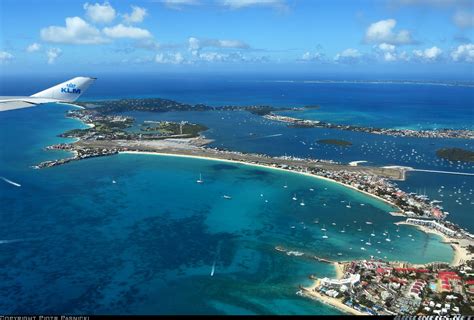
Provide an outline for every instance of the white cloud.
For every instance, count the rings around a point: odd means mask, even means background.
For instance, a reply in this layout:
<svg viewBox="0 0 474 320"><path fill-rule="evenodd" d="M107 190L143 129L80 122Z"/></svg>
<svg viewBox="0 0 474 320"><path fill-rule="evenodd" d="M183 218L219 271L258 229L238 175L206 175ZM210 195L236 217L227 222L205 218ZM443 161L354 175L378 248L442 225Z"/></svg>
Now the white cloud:
<svg viewBox="0 0 474 320"><path fill-rule="evenodd" d="M107 1L102 4L98 3L93 4L85 3L83 7L86 12L86 16L92 21L96 23L110 23L115 19L116 13L115 9Z"/></svg>
<svg viewBox="0 0 474 320"><path fill-rule="evenodd" d="M336 62L347 63L354 63L359 61L359 60L362 56L360 52L357 49L349 48L335 55L334 59Z"/></svg>
<svg viewBox="0 0 474 320"><path fill-rule="evenodd" d="M155 57L155 62L161 64L181 64L186 63L186 61L181 53L177 52L178 53L167 53L169 54L158 53Z"/></svg>
<svg viewBox="0 0 474 320"><path fill-rule="evenodd" d="M394 52L396 49L395 45L393 45L385 43L382 43L378 45L378 48L383 51L386 52Z"/></svg>
<svg viewBox="0 0 474 320"><path fill-rule="evenodd" d="M226 40L212 39L199 39L195 37L189 37L188 40L188 48L195 56L202 49L208 47L220 48L235 49L248 49L250 46L244 42L237 40L232 40L224 39Z"/></svg>
<svg viewBox="0 0 474 320"><path fill-rule="evenodd" d="M470 12L458 10L455 14L454 13L453 19L456 25L461 28L465 28L474 27L474 14Z"/></svg>
<svg viewBox="0 0 474 320"><path fill-rule="evenodd" d="M323 55L321 53L317 52L312 53L308 51L304 53L299 60L300 61L308 62L313 61L320 61L323 59Z"/></svg>
<svg viewBox="0 0 474 320"><path fill-rule="evenodd" d="M468 44L459 45L451 54L452 59L457 62L474 62L474 43L470 43Z"/></svg>
<svg viewBox="0 0 474 320"><path fill-rule="evenodd" d="M132 6L132 10L131 14L124 14L123 16L124 18L124 22L131 24L132 23L138 23L142 22L147 14L147 10L144 8L136 6Z"/></svg>
<svg viewBox="0 0 474 320"><path fill-rule="evenodd" d="M420 60L428 62L432 62L437 60L441 57L442 51L441 49L435 46L431 47L424 50L414 50L413 53L414 57L419 59Z"/></svg>
<svg viewBox="0 0 474 320"><path fill-rule="evenodd" d="M368 43L376 43L399 44L409 44L414 42L409 31L407 30L401 30L397 32L394 32L394 29L397 23L395 19L389 19L385 20L381 20L377 22L371 24L366 31L365 40Z"/></svg>
<svg viewBox="0 0 474 320"><path fill-rule="evenodd" d="M397 52L397 47L394 45L385 43L381 43L381 44L374 46L374 47L376 51L376 56L380 59L387 62L400 61L400 60L404 61L408 61L410 59L409 58L408 54L404 51L400 53Z"/></svg>
<svg viewBox="0 0 474 320"><path fill-rule="evenodd" d="M114 38L125 38L138 39L151 38L152 36L150 32L148 30L136 27L126 26L122 24L119 24L113 27L107 27L103 29L103 33L109 37Z"/></svg>
<svg viewBox="0 0 474 320"><path fill-rule="evenodd" d="M252 7L259 6L270 7L280 9L284 9L288 8L284 0L221 0L220 3L222 5L228 7L232 9L239 9L247 7Z"/></svg>
<svg viewBox="0 0 474 320"><path fill-rule="evenodd" d="M69 17L65 19L66 25L65 27L57 26L51 26L41 29L40 34L43 41L55 43L76 44L98 44L107 42L107 39L102 37L99 30L79 17Z"/></svg>
<svg viewBox="0 0 474 320"><path fill-rule="evenodd" d="M58 48L50 48L46 53L48 59L47 63L50 64L54 64L57 58L62 55L62 50Z"/></svg>
<svg viewBox="0 0 474 320"><path fill-rule="evenodd" d="M174 9L180 9L184 6L191 5L198 5L200 1L196 0L162 0L163 3L168 7Z"/></svg>
<svg viewBox="0 0 474 320"><path fill-rule="evenodd" d="M27 52L31 53L39 51L41 49L41 45L37 43L33 43L29 45L26 49Z"/></svg>
<svg viewBox="0 0 474 320"><path fill-rule="evenodd" d="M10 62L14 57L11 53L4 51L0 51L0 64L2 64Z"/></svg>

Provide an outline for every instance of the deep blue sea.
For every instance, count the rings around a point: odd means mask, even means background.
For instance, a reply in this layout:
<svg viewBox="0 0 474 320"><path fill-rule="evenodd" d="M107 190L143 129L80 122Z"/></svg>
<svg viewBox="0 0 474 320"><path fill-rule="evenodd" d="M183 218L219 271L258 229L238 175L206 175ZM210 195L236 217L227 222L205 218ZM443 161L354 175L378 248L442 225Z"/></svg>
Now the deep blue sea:
<svg viewBox="0 0 474 320"><path fill-rule="evenodd" d="M407 226L398 228L392 223L399 220L387 214L392 209L383 203L333 183L295 174L256 167L212 161L150 155L125 154L82 161L48 169L36 170L30 167L41 161L66 156L64 152L42 150L46 145L68 141L56 136L65 130L82 127L80 122L63 117L71 107L62 105L47 105L40 107L0 113L0 176L22 185L18 187L0 180L0 313L199 314L340 314L337 310L295 295L299 284L308 284L308 275L331 276L335 274L331 266L303 257L288 256L273 249L276 245L333 259L367 258L371 255L414 262L447 261L452 260L452 250L435 236L425 234ZM407 164L421 168L474 172L472 165L464 163L447 163L436 159L433 152L437 146L455 145L473 149L473 142L393 138L317 129L294 129L241 112L190 113L132 114L139 119L179 119L203 123L212 128L205 135L215 140L214 146L245 151L330 158L340 161L367 160L374 164ZM321 110L331 108L330 95L339 100L347 88L340 83L321 94L316 87L291 83L244 81L197 81L186 79L132 81L132 87L104 76L82 100L136 96L158 96L188 102L285 105L321 104ZM405 188L440 195L452 199L451 218L467 227L472 226L472 200L467 200L473 187L472 177L414 173L403 184ZM463 113L463 122L441 114L439 123L456 123L459 127L472 125L472 89L436 86L430 95L449 88L456 90L455 103ZM411 93L418 108L422 108L422 97L415 91L381 94L391 88L384 84L378 93L380 103L397 104L398 99L408 100ZM343 149L320 145L314 142L322 137L343 137L355 143L352 147ZM24 88L22 93L15 84L18 79L2 82L0 94L29 94L43 88ZM372 102L377 100L368 93L364 95L357 93L357 86L351 85L360 106L365 95ZM431 124L420 115L410 123ZM365 245L371 232L375 232L371 248ZM400 126L395 118L383 126ZM384 231L388 232L392 241L385 241ZM359 108L347 99L348 108ZM205 183L196 184L200 173ZM322 239L324 226L329 239ZM366 84L373 91L377 92L377 86Z"/></svg>

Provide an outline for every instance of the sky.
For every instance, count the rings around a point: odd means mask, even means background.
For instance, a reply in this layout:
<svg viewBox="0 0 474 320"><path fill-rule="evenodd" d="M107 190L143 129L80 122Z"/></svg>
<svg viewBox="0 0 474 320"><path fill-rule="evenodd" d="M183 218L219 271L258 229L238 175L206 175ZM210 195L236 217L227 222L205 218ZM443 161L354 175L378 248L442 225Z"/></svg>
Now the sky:
<svg viewBox="0 0 474 320"><path fill-rule="evenodd" d="M4 74L79 72L91 74L137 72L197 73L202 72L243 73L325 75L358 74L370 76L395 75L408 78L415 75L427 78L445 77L456 80L474 80L474 0L261 0L112 0L108 1L50 0L0 0L0 71Z"/></svg>

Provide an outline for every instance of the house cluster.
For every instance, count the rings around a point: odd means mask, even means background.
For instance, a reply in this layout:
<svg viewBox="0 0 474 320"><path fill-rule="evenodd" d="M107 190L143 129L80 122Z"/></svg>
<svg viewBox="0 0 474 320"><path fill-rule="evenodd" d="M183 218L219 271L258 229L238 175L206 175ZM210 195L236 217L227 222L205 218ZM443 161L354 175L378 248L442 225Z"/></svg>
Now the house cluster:
<svg viewBox="0 0 474 320"><path fill-rule="evenodd" d="M474 139L474 131L466 129L450 129L428 130L421 130L381 128L365 127L340 124L333 124L315 120L310 120L278 115L271 113L264 115L264 118L275 121L284 122L294 126L307 127L313 127L335 129L352 131L387 135L401 137L433 138L451 138Z"/></svg>
<svg viewBox="0 0 474 320"><path fill-rule="evenodd" d="M424 266L414 266L398 262L388 262L377 260L363 260L344 263L345 272L342 279L332 279L324 278L318 280L318 284L314 290L320 294L361 312L380 315L416 314L421 315L447 315L472 314L472 300L474 296L470 288L474 286L473 275L465 272L464 267L450 267L446 265L436 264Z"/></svg>

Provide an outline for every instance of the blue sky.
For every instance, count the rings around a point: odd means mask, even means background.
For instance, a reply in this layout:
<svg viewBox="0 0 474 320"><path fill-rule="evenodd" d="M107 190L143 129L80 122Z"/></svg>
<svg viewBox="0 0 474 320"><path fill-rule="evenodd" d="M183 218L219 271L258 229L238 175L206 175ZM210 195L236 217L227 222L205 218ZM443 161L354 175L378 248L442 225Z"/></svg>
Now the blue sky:
<svg viewBox="0 0 474 320"><path fill-rule="evenodd" d="M350 0L319 1L311 0L151 0L121 1L1 0L0 5L0 68L4 74L33 72L55 73L67 70L71 72L129 72L133 71L154 72L241 72L323 74L355 73L381 75L387 74L428 76L443 75L456 79L473 78L474 54L474 0Z"/></svg>

